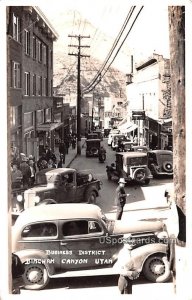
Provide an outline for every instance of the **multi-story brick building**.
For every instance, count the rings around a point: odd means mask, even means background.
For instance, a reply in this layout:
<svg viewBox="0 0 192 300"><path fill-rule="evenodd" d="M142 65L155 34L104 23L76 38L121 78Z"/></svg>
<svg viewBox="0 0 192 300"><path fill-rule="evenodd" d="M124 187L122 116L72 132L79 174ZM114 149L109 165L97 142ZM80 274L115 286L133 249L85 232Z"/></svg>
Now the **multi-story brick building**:
<svg viewBox="0 0 192 300"><path fill-rule="evenodd" d="M16 147L18 151L37 156L39 155L38 148L47 143L51 143L53 132L58 125L52 126L53 120L52 112L53 102L53 42L57 39L58 35L45 16L38 7L26 6L11 6L7 8L7 68L8 108L10 136L11 146ZM42 130L42 124L49 124L49 126Z"/></svg>

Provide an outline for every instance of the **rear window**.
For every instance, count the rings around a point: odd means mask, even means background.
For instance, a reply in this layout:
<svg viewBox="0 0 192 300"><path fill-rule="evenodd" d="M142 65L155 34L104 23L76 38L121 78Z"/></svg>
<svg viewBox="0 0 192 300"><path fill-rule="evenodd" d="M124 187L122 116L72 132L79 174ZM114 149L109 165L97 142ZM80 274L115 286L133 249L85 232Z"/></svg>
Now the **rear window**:
<svg viewBox="0 0 192 300"><path fill-rule="evenodd" d="M21 237L27 238L30 237L45 237L56 236L57 234L57 228L56 224L55 224L51 222L47 222L45 223L39 223L28 225L24 228L21 234Z"/></svg>
<svg viewBox="0 0 192 300"><path fill-rule="evenodd" d="M133 157L128 159L127 157L127 164L134 165L146 165L147 163L147 156L145 157Z"/></svg>

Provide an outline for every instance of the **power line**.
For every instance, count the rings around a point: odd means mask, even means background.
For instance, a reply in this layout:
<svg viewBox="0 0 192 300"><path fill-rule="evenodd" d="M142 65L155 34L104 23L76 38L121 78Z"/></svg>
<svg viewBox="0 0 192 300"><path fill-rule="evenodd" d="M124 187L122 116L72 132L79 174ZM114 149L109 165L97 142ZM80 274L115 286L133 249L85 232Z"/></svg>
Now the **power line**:
<svg viewBox="0 0 192 300"><path fill-rule="evenodd" d="M111 65L115 59L121 48L128 36L137 19L143 8L143 5L137 14L129 30L119 47L114 57L107 68L104 72L104 74L100 74L102 73L100 71L97 77L95 75L95 79L88 85L89 86L85 88L83 92L86 93L90 92L101 80L109 69ZM102 70L103 71L104 67Z"/></svg>

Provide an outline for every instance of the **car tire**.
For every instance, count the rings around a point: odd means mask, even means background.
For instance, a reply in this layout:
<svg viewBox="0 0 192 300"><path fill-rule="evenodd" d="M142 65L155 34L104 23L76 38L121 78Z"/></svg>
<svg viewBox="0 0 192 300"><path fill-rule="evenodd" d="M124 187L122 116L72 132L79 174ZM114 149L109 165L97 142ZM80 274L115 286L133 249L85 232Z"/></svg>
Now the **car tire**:
<svg viewBox="0 0 192 300"><path fill-rule="evenodd" d="M133 176L134 180L138 182L142 182L145 181L146 176L146 172L144 168L139 168L135 170ZM139 173L142 174L142 178L141 175L139 178Z"/></svg>
<svg viewBox="0 0 192 300"><path fill-rule="evenodd" d="M42 205L54 204L58 204L57 203L54 199L44 199L44 200L38 203L37 206Z"/></svg>
<svg viewBox="0 0 192 300"><path fill-rule="evenodd" d="M169 263L166 256L164 254L158 253L149 257L148 257L144 264L143 269L143 273L146 279L150 280L149 281L161 283L166 282L170 279L171 275L171 272L169 268Z"/></svg>
<svg viewBox="0 0 192 300"><path fill-rule="evenodd" d="M85 202L87 202L89 204L95 204L96 202L96 198L97 196L95 191L93 190L88 190L85 195Z"/></svg>
<svg viewBox="0 0 192 300"><path fill-rule="evenodd" d="M145 185L148 185L150 183L150 179L149 178L144 180Z"/></svg>
<svg viewBox="0 0 192 300"><path fill-rule="evenodd" d="M25 271L23 275L24 285L25 289L34 290L39 290L44 288L49 282L49 276L46 267L42 264L36 264L30 263L32 264L25 264Z"/></svg>
<svg viewBox="0 0 192 300"><path fill-rule="evenodd" d="M162 166L165 172L166 171L168 173L172 173L173 171L173 166L172 162L166 161L162 164L164 165Z"/></svg>

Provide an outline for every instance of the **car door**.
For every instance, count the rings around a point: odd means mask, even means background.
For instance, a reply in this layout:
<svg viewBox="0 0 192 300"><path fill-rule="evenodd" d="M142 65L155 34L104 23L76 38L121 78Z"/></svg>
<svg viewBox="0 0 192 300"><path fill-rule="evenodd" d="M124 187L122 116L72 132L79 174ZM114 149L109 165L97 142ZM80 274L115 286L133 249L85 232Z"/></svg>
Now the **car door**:
<svg viewBox="0 0 192 300"><path fill-rule="evenodd" d="M74 172L66 173L66 172L58 175L57 179L56 190L55 189L56 195L56 201L59 203L63 203L74 202L75 200L76 189L75 174Z"/></svg>
<svg viewBox="0 0 192 300"><path fill-rule="evenodd" d="M61 269L70 270L74 269L75 270L98 268L102 268L111 267L113 261L110 250L111 246L110 243L104 242L104 238L106 235L106 230L99 221L90 219L88 220L84 220L61 220L59 225L60 229L60 251Z"/></svg>

